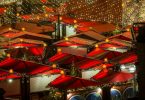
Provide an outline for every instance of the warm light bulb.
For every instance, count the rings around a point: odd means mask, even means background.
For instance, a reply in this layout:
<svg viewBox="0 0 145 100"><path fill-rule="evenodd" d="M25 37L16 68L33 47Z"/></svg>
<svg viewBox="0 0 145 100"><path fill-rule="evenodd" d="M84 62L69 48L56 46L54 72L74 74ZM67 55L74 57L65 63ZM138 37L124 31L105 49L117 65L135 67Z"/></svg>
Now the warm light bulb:
<svg viewBox="0 0 145 100"><path fill-rule="evenodd" d="M7 57L10 57L12 55L8 54L7 53Z"/></svg>
<svg viewBox="0 0 145 100"><path fill-rule="evenodd" d="M65 74L63 70L61 70L60 74L63 75Z"/></svg>
<svg viewBox="0 0 145 100"><path fill-rule="evenodd" d="M89 27L90 30L94 28L93 27Z"/></svg>
<svg viewBox="0 0 145 100"><path fill-rule="evenodd" d="M59 17L59 20L62 20L62 17Z"/></svg>
<svg viewBox="0 0 145 100"><path fill-rule="evenodd" d="M9 30L10 31L13 29L10 27Z"/></svg>
<svg viewBox="0 0 145 100"><path fill-rule="evenodd" d="M24 27L20 30L25 31L26 29Z"/></svg>
<svg viewBox="0 0 145 100"><path fill-rule="evenodd" d="M52 68L56 68L57 66L58 65L54 64L53 63Z"/></svg>
<svg viewBox="0 0 145 100"><path fill-rule="evenodd" d="M20 39L21 42L23 42L23 39Z"/></svg>
<svg viewBox="0 0 145 100"><path fill-rule="evenodd" d="M48 14L45 14L45 17L48 17Z"/></svg>
<svg viewBox="0 0 145 100"><path fill-rule="evenodd" d="M74 20L74 23L77 23L77 20Z"/></svg>
<svg viewBox="0 0 145 100"><path fill-rule="evenodd" d="M68 41L69 40L68 37L65 37L65 40Z"/></svg>
<svg viewBox="0 0 145 100"><path fill-rule="evenodd" d="M97 44L94 46L97 48L100 46Z"/></svg>
<svg viewBox="0 0 145 100"><path fill-rule="evenodd" d="M74 25L74 28L77 28L78 26L79 25Z"/></svg>
<svg viewBox="0 0 145 100"><path fill-rule="evenodd" d="M109 39L106 39L105 42L109 42Z"/></svg>
<svg viewBox="0 0 145 100"><path fill-rule="evenodd" d="M4 12L7 12L7 10L4 10Z"/></svg>
<svg viewBox="0 0 145 100"><path fill-rule="evenodd" d="M58 47L57 52L61 52L62 51L60 47L59 49Z"/></svg>
<svg viewBox="0 0 145 100"><path fill-rule="evenodd" d="M108 59L106 58L104 58L104 62L108 62Z"/></svg>
<svg viewBox="0 0 145 100"><path fill-rule="evenodd" d="M13 74L11 73L14 73L13 69L11 69L10 68L9 73Z"/></svg>
<svg viewBox="0 0 145 100"><path fill-rule="evenodd" d="M48 45L45 43L42 45L45 47Z"/></svg>
<svg viewBox="0 0 145 100"><path fill-rule="evenodd" d="M107 67L104 63L102 67L104 68L102 69L106 69L106 67Z"/></svg>
<svg viewBox="0 0 145 100"><path fill-rule="evenodd" d="M18 13L15 15L20 16L20 14Z"/></svg>

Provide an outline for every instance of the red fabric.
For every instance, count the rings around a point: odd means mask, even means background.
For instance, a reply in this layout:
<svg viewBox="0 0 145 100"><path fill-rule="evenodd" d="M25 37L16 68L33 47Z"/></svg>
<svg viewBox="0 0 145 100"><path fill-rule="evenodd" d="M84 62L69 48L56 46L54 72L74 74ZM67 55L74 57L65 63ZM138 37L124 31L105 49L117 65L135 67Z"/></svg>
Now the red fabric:
<svg viewBox="0 0 145 100"><path fill-rule="evenodd" d="M132 39L126 37L122 35L116 35L118 36L114 36L111 38L110 39L114 38L115 40L115 38L118 39L129 41Z"/></svg>
<svg viewBox="0 0 145 100"><path fill-rule="evenodd" d="M60 74L61 70L59 69L54 69L47 71L46 71L39 74L45 75L49 75L56 74Z"/></svg>
<svg viewBox="0 0 145 100"><path fill-rule="evenodd" d="M133 74L121 72L114 72L110 74L107 75L109 76L107 76L102 79L100 79L101 82L104 83L112 83L121 82L125 82L133 78L135 76ZM97 77L91 77L94 79L98 81L99 81L99 79L95 78Z"/></svg>
<svg viewBox="0 0 145 100"><path fill-rule="evenodd" d="M98 55L99 55L106 52L105 50L98 48L95 49L87 54L88 57L92 57Z"/></svg>
<svg viewBox="0 0 145 100"><path fill-rule="evenodd" d="M49 70L49 66L43 66L43 65L32 62L20 60L19 59L7 58L6 59L0 62L0 68L7 70L12 69L16 72L21 73L25 73L30 74L28 73L32 74L30 73L34 74L33 73L35 74L40 73L40 72L45 70Z"/></svg>
<svg viewBox="0 0 145 100"><path fill-rule="evenodd" d="M81 46L81 44L72 43L67 41L68 42L62 42L55 45L58 46L65 47L72 46Z"/></svg>
<svg viewBox="0 0 145 100"><path fill-rule="evenodd" d="M77 31L81 32L85 32L90 30L90 28L88 27L79 27L78 26Z"/></svg>
<svg viewBox="0 0 145 100"><path fill-rule="evenodd" d="M78 65L80 69L88 69L93 67L94 66L98 65L102 63L102 61L98 60L92 60L89 59L85 60L78 64L77 67Z"/></svg>
<svg viewBox="0 0 145 100"><path fill-rule="evenodd" d="M105 49L115 47L116 48L120 48L124 46L121 46L113 44L108 43L104 43L98 46L103 49Z"/></svg>
<svg viewBox="0 0 145 100"><path fill-rule="evenodd" d="M85 88L89 86L96 86L100 84L98 83L96 83L96 82L84 79L75 77L62 75L62 76L59 77L53 81L49 84L47 85L49 86L62 89L68 89L83 88L84 87Z"/></svg>
<svg viewBox="0 0 145 100"><path fill-rule="evenodd" d="M104 60L106 57L109 61L110 60L114 58L122 55L122 53L113 51L109 51L109 52L102 56L102 60Z"/></svg>
<svg viewBox="0 0 145 100"><path fill-rule="evenodd" d="M58 53L56 54L50 58L49 57L49 62L55 62L63 59L71 56L70 54L62 53Z"/></svg>
<svg viewBox="0 0 145 100"><path fill-rule="evenodd" d="M33 55L37 56L41 56L43 54L44 48L45 47L32 47L28 49L30 50L30 51Z"/></svg>
<svg viewBox="0 0 145 100"><path fill-rule="evenodd" d="M113 39L112 41L111 39L111 43L117 45L124 46L128 46L126 44L118 40Z"/></svg>
<svg viewBox="0 0 145 100"><path fill-rule="evenodd" d="M124 64L133 62L137 61L137 55L135 54L130 54L128 55L124 58L119 61L120 64Z"/></svg>
<svg viewBox="0 0 145 100"><path fill-rule="evenodd" d="M0 69L0 80L11 79L16 78L20 78L20 76L13 74L8 73L10 72L1 71Z"/></svg>
<svg viewBox="0 0 145 100"><path fill-rule="evenodd" d="M106 69L99 72L99 73L92 77L92 79L98 80L99 79L106 77L108 74L108 70Z"/></svg>

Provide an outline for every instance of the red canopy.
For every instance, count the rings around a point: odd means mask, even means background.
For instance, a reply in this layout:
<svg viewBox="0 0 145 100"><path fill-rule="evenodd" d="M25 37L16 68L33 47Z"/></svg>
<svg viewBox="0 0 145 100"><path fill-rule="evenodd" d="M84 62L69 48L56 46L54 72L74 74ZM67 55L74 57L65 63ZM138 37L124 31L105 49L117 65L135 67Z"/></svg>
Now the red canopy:
<svg viewBox="0 0 145 100"><path fill-rule="evenodd" d="M125 82L133 78L135 76L133 74L122 72L114 72L112 73L100 80L101 82L108 83L122 82ZM96 77L92 77L93 79L98 80Z"/></svg>
<svg viewBox="0 0 145 100"><path fill-rule="evenodd" d="M72 57L72 55L65 53L60 52L60 53L55 54L55 55L50 58L49 57L49 62L57 62L63 59L66 59L70 57L71 55Z"/></svg>
<svg viewBox="0 0 145 100"><path fill-rule="evenodd" d="M119 61L120 64L124 64L133 62L137 61L137 55L136 54L132 54L132 53L128 55Z"/></svg>
<svg viewBox="0 0 145 100"><path fill-rule="evenodd" d="M61 42L56 44L56 46L64 47L73 46L83 46L80 44L74 43L67 41L65 42Z"/></svg>
<svg viewBox="0 0 145 100"><path fill-rule="evenodd" d="M93 57L106 53L106 51L102 49L98 48L95 49L87 54L88 57Z"/></svg>
<svg viewBox="0 0 145 100"><path fill-rule="evenodd" d="M56 79L49 84L48 85L48 86L62 89L68 89L83 88L84 87L85 88L89 86L96 86L100 84L98 83L93 81L80 78L69 76L62 75Z"/></svg>
<svg viewBox="0 0 145 100"><path fill-rule="evenodd" d="M35 74L48 70L52 69L48 66L43 65L28 61L24 61L19 59L7 58L6 59L0 62L0 68L7 70L13 69L15 71L13 72L24 73L31 74Z"/></svg>
<svg viewBox="0 0 145 100"><path fill-rule="evenodd" d="M0 70L0 80L10 79L15 78L19 78L21 77L15 74L11 74L8 72Z"/></svg>
<svg viewBox="0 0 145 100"><path fill-rule="evenodd" d="M84 60L77 64L77 67L78 65L80 69L88 69L93 67L94 66L101 64L103 62L100 60L95 60L87 59L85 60Z"/></svg>

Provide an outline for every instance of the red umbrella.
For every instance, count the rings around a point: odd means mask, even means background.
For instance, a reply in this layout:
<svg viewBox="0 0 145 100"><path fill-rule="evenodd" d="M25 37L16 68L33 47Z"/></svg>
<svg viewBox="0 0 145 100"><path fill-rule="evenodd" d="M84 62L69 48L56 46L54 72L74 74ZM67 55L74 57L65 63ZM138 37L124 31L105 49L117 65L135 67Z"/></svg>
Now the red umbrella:
<svg viewBox="0 0 145 100"><path fill-rule="evenodd" d="M105 83L110 83L121 82L125 82L133 78L135 76L133 74L122 72L114 72L112 73L100 80L101 81ZM95 80L99 80L95 78L97 77L91 77Z"/></svg>
<svg viewBox="0 0 145 100"><path fill-rule="evenodd" d="M48 85L48 86L62 89L68 89L83 88L84 87L85 88L89 86L96 86L101 84L98 83L93 81L80 78L69 76L62 75L56 79L49 84Z"/></svg>

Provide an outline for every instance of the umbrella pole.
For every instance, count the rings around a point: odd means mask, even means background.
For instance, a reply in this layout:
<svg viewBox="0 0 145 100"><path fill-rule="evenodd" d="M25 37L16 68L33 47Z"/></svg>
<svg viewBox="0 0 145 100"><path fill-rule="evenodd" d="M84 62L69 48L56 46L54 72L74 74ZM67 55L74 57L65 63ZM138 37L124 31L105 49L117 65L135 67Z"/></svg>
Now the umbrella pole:
<svg viewBox="0 0 145 100"><path fill-rule="evenodd" d="M23 77L20 79L20 81L21 95L21 100L30 100L30 77L25 76L21 76Z"/></svg>

